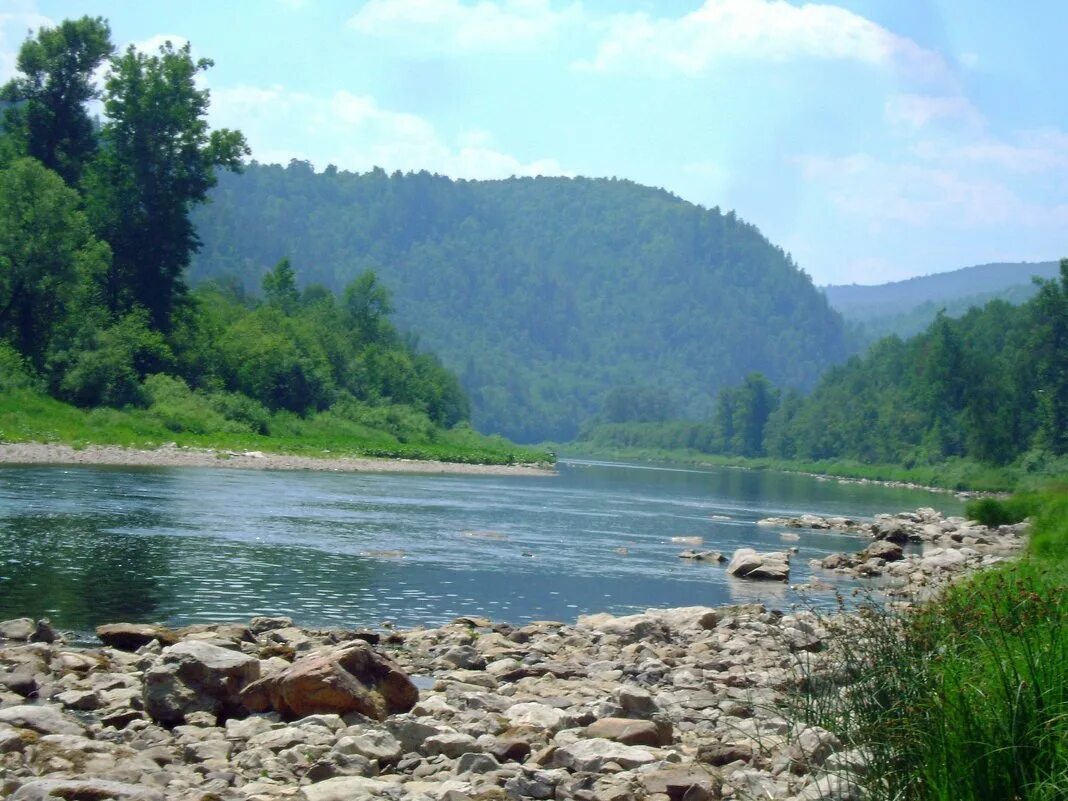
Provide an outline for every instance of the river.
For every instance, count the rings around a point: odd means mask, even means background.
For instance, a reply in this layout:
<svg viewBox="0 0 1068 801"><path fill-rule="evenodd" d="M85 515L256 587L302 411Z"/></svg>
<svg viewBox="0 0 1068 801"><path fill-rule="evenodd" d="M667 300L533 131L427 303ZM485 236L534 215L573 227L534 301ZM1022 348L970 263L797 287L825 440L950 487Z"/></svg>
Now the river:
<svg viewBox="0 0 1068 801"><path fill-rule="evenodd" d="M103 621L159 621L171 624L246 619L259 614L288 615L303 626L437 625L467 613L515 623L537 619L573 620L580 614L603 611L623 613L655 606L710 605L758 600L782 607L796 600L786 586L732 580L721 566L677 558L689 545L671 541L673 537L702 537L702 547L730 555L737 546L773 551L796 545L791 583L807 580L809 558L862 547L855 536L803 531L798 542L783 542L778 531L756 526L760 517L812 513L864 517L926 506L958 514L962 505L949 495L880 486L849 484L769 471L656 467L617 463L564 461L555 476L447 476L41 466L0 466L0 620L16 616L49 617L59 627L84 633Z"/></svg>

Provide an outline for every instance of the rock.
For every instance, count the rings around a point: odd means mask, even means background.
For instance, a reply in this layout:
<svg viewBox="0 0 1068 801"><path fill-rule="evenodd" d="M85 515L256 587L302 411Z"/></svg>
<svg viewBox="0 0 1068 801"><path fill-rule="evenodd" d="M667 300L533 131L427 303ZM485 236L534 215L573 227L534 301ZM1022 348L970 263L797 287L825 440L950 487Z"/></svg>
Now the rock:
<svg viewBox="0 0 1068 801"><path fill-rule="evenodd" d="M695 561L704 561L716 563L722 563L727 561L726 557L717 551L704 551L686 550L678 554L679 558Z"/></svg>
<svg viewBox="0 0 1068 801"><path fill-rule="evenodd" d="M458 760L456 771L459 774L473 773L474 774L484 774L501 768L500 764L492 755L485 753L479 753L469 752L461 755Z"/></svg>
<svg viewBox="0 0 1068 801"><path fill-rule="evenodd" d="M370 759L377 760L380 764L393 763L399 760L402 754L402 747L400 741L388 732L380 729L369 729L357 735L343 737L334 744L334 750L347 754L357 754Z"/></svg>
<svg viewBox="0 0 1068 801"><path fill-rule="evenodd" d="M450 758L457 758L466 753L480 750L474 737L457 732L443 732L429 737L423 742L422 747L426 754L432 756L440 754Z"/></svg>
<svg viewBox="0 0 1068 801"><path fill-rule="evenodd" d="M613 742L606 739L595 738L578 741L572 744L556 749L552 758L554 765L578 772L599 772L608 762L614 762L626 771L656 761L654 756L646 750Z"/></svg>
<svg viewBox="0 0 1068 801"><path fill-rule="evenodd" d="M861 787L847 775L821 774L796 797L798 801L865 801L866 795Z"/></svg>
<svg viewBox="0 0 1068 801"><path fill-rule="evenodd" d="M21 641L29 641L36 629L36 624L31 618L18 618L0 622L0 638Z"/></svg>
<svg viewBox="0 0 1068 801"><path fill-rule="evenodd" d="M249 627L253 633L259 635L273 630L293 627L294 622L291 617L281 616L256 616L250 620Z"/></svg>
<svg viewBox="0 0 1068 801"><path fill-rule="evenodd" d="M31 669L23 668L7 673L0 674L0 687L5 687L14 693L25 698L29 698L37 693L38 687L36 678Z"/></svg>
<svg viewBox="0 0 1068 801"><path fill-rule="evenodd" d="M700 765L690 765L685 767L671 768L642 774L640 780L647 793L667 795L671 801L698 801L718 799L723 782L717 772Z"/></svg>
<svg viewBox="0 0 1068 801"><path fill-rule="evenodd" d="M618 689L615 695L616 700L625 715L630 718L647 719L657 713L657 707L651 694L643 688L631 685L624 685Z"/></svg>
<svg viewBox="0 0 1068 801"><path fill-rule="evenodd" d="M752 580L764 580L787 581L790 573L789 562L789 552L777 552L759 553L749 547L736 550L727 568L728 574Z"/></svg>
<svg viewBox="0 0 1068 801"><path fill-rule="evenodd" d="M903 546L899 543L888 540L876 540L869 545L863 552L864 558L880 558L886 561L897 561L904 558L903 550Z"/></svg>
<svg viewBox="0 0 1068 801"><path fill-rule="evenodd" d="M10 796L10 801L46 801L46 799L64 799L68 801L93 801L111 799L118 801L164 801L164 795L160 790L149 787L91 778L89 779L37 779L24 784Z"/></svg>
<svg viewBox="0 0 1068 801"><path fill-rule="evenodd" d="M243 702L249 710L256 712L273 710L290 719L320 713L344 714L354 712L382 721L389 715L409 711L418 700L418 690L396 662L378 653L366 642L354 641L340 646L323 648L300 658L288 668L249 685L242 694Z"/></svg>
<svg viewBox="0 0 1068 801"><path fill-rule="evenodd" d="M74 720L63 715L61 711L56 707L44 705L18 705L0 709L0 724L5 723L16 728L30 729L41 734L57 734L80 735L84 733L84 727Z"/></svg>
<svg viewBox="0 0 1068 801"><path fill-rule="evenodd" d="M531 752L531 745L527 740L511 737L490 737L484 747L485 752L491 754L500 762L525 762Z"/></svg>
<svg viewBox="0 0 1068 801"><path fill-rule="evenodd" d="M752 761L754 754L753 747L747 744L712 743L703 745L698 748L697 757L698 761L704 763L715 766L722 766L738 761L748 762Z"/></svg>
<svg viewBox="0 0 1068 801"><path fill-rule="evenodd" d="M301 792L307 801L351 801L376 796L397 785L375 779L363 777L336 777L302 787Z"/></svg>
<svg viewBox="0 0 1068 801"><path fill-rule="evenodd" d="M484 670L487 664L485 658L474 648L468 645L464 645L451 648L441 657L442 661L456 668L464 670Z"/></svg>
<svg viewBox="0 0 1068 801"><path fill-rule="evenodd" d="M184 641L165 649L155 663L145 674L142 698L146 712L156 721L169 725L184 723L187 715L194 712L205 712L224 717L241 711L240 694L245 686L259 677L259 660L254 657L199 641Z"/></svg>
<svg viewBox="0 0 1068 801"><path fill-rule="evenodd" d="M635 720L620 718L605 718L598 720L586 727L585 733L588 738L602 738L628 745L643 745L656 747L670 744L672 740L670 725L664 726L648 720Z"/></svg>
<svg viewBox="0 0 1068 801"><path fill-rule="evenodd" d="M908 542L909 538L909 530L906 523L894 518L877 520L873 527L873 534L876 539L889 541L900 544L904 544Z"/></svg>
<svg viewBox="0 0 1068 801"><path fill-rule="evenodd" d="M59 638L51 624L49 619L45 618L36 622L34 632L30 638L30 642L37 642L49 644L53 643Z"/></svg>
<svg viewBox="0 0 1068 801"><path fill-rule="evenodd" d="M560 710L542 703L534 702L526 702L513 705L504 712L505 717L513 727L528 727L553 731L561 728L566 714Z"/></svg>
<svg viewBox="0 0 1068 801"><path fill-rule="evenodd" d="M173 645L178 642L177 634L163 627L149 624L123 623L99 625L96 630L96 635L106 646L125 651L133 652L145 645L155 641L165 646Z"/></svg>

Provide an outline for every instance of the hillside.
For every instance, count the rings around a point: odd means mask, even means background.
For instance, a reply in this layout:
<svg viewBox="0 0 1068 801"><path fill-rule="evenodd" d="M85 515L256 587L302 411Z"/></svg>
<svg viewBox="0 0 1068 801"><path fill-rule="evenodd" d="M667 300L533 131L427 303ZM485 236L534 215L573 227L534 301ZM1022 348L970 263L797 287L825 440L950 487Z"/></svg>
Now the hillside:
<svg viewBox="0 0 1068 801"><path fill-rule="evenodd" d="M241 176L222 175L209 205L195 218L203 247L191 266L191 281L226 277L253 291L272 264L287 256L304 280L337 290L369 268L391 292L399 329L418 331L422 341L458 372L472 403L472 422L480 429L523 441L571 439L582 420L599 411L608 392L647 396L653 388L666 415L707 416L717 391L758 370L781 386L811 388L825 367L843 359L848 352L842 320L787 255L732 212L697 207L663 191L616 180L548 178L458 182L429 174L314 172L308 164L293 161L288 167L253 165Z"/></svg>
<svg viewBox="0 0 1068 801"><path fill-rule="evenodd" d="M1010 290L1018 294L1020 286L1030 286L1032 277L1055 278L1058 274L1058 262L991 263L876 285L830 285L822 287L830 305L849 319L861 319L867 316L884 317L908 312L925 303L951 303L965 298L976 297L978 306L991 299L1004 299L1000 294Z"/></svg>

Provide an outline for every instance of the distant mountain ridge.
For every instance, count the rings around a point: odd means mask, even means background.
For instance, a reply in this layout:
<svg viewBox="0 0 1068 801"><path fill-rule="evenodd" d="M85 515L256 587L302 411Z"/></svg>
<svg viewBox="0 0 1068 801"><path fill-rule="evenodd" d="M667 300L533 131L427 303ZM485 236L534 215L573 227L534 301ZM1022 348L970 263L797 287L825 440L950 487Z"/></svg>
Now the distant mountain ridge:
<svg viewBox="0 0 1068 801"><path fill-rule="evenodd" d="M472 401L472 420L481 431L501 433L518 441L572 439L582 421L599 411L609 392L660 393L658 405L690 418L707 416L718 391L759 370L780 386L812 387L826 366L843 360L849 352L843 320L787 255L734 213L695 206L661 190L613 179L526 178L495 181L458 181L428 174L315 172L304 162L285 166L252 164L243 175L222 175L209 205L197 213L197 227L203 245L190 270L191 281L230 277L255 292L264 273L282 257L290 257L301 279L339 289L361 271L372 268L392 292L398 328L414 332L458 374Z"/></svg>
<svg viewBox="0 0 1068 801"><path fill-rule="evenodd" d="M973 296L988 296L991 300L996 293L1032 283L1033 276L1049 279L1058 276L1058 261L1045 262L991 263L876 285L827 285L823 290L831 306L848 318L856 318L866 315L886 316L907 311L924 303L950 301Z"/></svg>

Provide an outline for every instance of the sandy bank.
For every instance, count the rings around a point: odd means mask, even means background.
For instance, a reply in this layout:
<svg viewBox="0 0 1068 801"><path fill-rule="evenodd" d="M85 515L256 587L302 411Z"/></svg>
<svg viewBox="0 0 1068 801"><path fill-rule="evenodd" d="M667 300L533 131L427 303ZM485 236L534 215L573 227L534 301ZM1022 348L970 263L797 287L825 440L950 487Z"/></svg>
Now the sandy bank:
<svg viewBox="0 0 1068 801"><path fill-rule="evenodd" d="M305 470L339 472L511 475L550 475L554 472L551 468L528 465L483 465L430 461L348 457L322 458L252 451L242 452L169 446L148 450L134 449L115 446L93 446L77 449L67 445L36 443L0 443L0 464L102 465L152 467L205 467L268 470Z"/></svg>

